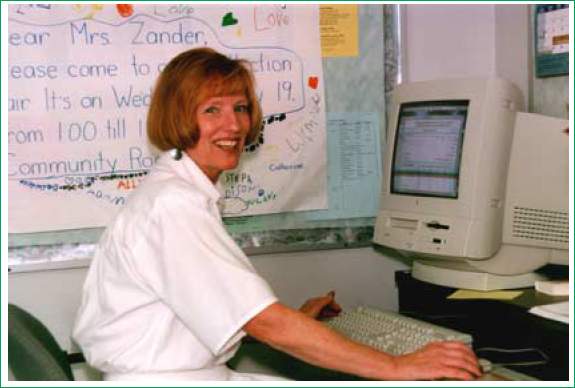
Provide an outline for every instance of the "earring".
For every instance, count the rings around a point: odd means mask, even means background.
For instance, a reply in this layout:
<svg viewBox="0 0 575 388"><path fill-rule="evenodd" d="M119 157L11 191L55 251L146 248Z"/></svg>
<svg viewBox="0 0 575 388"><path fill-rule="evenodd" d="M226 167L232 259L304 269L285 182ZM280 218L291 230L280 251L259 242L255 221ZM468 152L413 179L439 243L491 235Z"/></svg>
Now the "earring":
<svg viewBox="0 0 575 388"><path fill-rule="evenodd" d="M182 155L182 150L178 149L173 149L171 153L174 160L178 161L182 158L183 154Z"/></svg>

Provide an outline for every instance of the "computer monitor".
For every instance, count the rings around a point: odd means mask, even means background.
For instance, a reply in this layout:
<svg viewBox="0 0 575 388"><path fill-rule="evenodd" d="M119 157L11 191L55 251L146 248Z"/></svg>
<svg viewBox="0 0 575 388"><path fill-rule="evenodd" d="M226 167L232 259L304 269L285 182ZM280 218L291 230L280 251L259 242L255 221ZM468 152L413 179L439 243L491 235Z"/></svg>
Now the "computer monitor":
<svg viewBox="0 0 575 388"><path fill-rule="evenodd" d="M566 263L568 239L568 139L565 132L567 121L543 116L518 113L523 107L523 100L518 88L503 79L456 79L402 84L394 92L385 159L380 208L375 227L374 242L397 250L414 259L413 277L447 286L482 289L512 288L530 285L538 278L532 271L548 262ZM545 223L540 218L555 217L549 223L554 231L533 230ZM527 160L532 154L537 151L538 158ZM554 196L553 204L547 200Z"/></svg>
<svg viewBox="0 0 575 388"><path fill-rule="evenodd" d="M458 194L461 153L469 105L469 100L454 100L405 103L400 106L398 127L392 163L391 178L391 193L398 194L426 196L442 198L457 198Z"/></svg>

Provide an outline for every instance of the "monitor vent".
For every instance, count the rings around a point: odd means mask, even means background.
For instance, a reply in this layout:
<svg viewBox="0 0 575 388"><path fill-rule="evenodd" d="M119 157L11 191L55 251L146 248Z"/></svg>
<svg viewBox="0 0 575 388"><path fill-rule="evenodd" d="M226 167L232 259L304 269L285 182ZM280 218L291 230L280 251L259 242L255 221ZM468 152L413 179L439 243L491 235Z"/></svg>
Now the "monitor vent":
<svg viewBox="0 0 575 388"><path fill-rule="evenodd" d="M513 237L531 240L535 240L556 243L569 243L569 218L568 213L564 212L515 206L513 209Z"/></svg>

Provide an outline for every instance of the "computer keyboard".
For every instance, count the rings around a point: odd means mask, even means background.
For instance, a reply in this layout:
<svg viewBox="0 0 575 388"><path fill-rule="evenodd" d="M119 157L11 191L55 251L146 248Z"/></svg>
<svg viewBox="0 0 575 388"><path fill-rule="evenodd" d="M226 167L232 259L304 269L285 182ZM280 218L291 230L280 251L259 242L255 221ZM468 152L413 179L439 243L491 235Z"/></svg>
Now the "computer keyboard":
<svg viewBox="0 0 575 388"><path fill-rule="evenodd" d="M413 352L434 341L451 340L460 341L470 345L472 341L471 335L401 315L393 312L380 310L369 307L361 306L348 312L343 312L338 316L325 321L326 324L342 334L356 341L394 355L400 355Z"/></svg>

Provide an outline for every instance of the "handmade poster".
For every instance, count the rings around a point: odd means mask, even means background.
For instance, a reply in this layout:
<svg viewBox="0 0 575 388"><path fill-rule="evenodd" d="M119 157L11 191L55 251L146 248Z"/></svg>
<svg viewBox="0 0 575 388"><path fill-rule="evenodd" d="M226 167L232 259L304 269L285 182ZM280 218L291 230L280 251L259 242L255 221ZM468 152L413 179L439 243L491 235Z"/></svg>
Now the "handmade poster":
<svg viewBox="0 0 575 388"><path fill-rule="evenodd" d="M8 179L9 233L23 233L104 226L125 203L129 195L146 176L158 156L146 140L146 116L155 80L168 61L179 52L196 47L208 46L232 57L245 58L250 62L257 81L257 91L264 113L264 129L258 143L247 149L237 170L222 174L219 185L224 197L224 216L242 216L327 208L325 107L317 6L263 4L155 5L139 4L11 4L8 9L8 129Z"/></svg>

